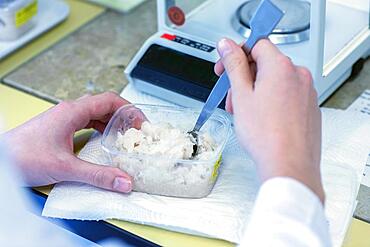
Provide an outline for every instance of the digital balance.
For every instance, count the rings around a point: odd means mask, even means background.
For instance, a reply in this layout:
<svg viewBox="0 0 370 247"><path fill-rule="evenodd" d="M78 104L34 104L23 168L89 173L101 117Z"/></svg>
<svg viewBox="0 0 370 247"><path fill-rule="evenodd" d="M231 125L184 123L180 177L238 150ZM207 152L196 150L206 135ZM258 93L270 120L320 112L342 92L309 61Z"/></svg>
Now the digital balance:
<svg viewBox="0 0 370 247"><path fill-rule="evenodd" d="M230 38L237 42L243 42L250 34L249 21L260 1L261 0L189 0L157 0L158 24L158 31L145 42L126 68L125 73L129 81L136 89L174 103L185 106L193 106L205 101L218 78L213 69L214 65L219 58L216 48L217 42L224 37ZM354 64L360 59L368 56L370 49L369 8L369 0L331 0L327 1L315 0L271 0L286 13L282 20L269 37L295 64L307 67L311 71L318 94L320 104L343 83L350 75ZM219 107L224 108L224 101Z"/></svg>

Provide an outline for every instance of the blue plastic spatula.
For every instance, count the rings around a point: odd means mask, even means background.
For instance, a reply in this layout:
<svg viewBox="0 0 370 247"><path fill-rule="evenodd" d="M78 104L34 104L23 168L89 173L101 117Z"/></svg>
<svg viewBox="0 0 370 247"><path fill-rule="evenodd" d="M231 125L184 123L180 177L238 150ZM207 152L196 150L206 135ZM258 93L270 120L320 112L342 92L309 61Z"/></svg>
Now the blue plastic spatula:
<svg viewBox="0 0 370 247"><path fill-rule="evenodd" d="M280 9L269 0L262 0L252 18L250 22L251 34L247 40L242 47L246 54L250 52L258 40L268 37L282 18L284 14ZM227 92L230 87L229 79L225 71L219 78L216 83L211 92L198 118L193 130L189 132L195 139L196 143L193 148L193 156L197 155L198 145L198 133L201 128L213 113L220 103L225 97Z"/></svg>

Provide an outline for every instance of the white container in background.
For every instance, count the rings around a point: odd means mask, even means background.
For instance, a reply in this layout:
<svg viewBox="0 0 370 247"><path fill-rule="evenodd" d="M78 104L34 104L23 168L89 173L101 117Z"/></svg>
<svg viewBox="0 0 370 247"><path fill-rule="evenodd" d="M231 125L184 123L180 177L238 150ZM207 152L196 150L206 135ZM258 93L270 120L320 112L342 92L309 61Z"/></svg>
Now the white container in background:
<svg viewBox="0 0 370 247"><path fill-rule="evenodd" d="M38 4L37 0L0 0L0 41L11 41L17 39L31 29L35 25L38 8Z"/></svg>

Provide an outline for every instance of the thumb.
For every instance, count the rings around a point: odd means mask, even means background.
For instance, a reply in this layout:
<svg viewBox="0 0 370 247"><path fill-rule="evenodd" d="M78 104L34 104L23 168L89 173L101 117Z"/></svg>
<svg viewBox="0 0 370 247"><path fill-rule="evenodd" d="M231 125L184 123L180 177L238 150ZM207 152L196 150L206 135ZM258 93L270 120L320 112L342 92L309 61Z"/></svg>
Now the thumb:
<svg viewBox="0 0 370 247"><path fill-rule="evenodd" d="M221 39L218 44L218 51L221 57L221 61L230 80L231 86L233 93L233 98L237 100L245 98L246 94L253 92L253 79L249 65L248 58L240 46L233 41L229 39Z"/></svg>
<svg viewBox="0 0 370 247"><path fill-rule="evenodd" d="M71 175L68 179L70 181L74 181L86 183L97 187L113 191L127 193L132 190L132 180L130 176L118 168L114 167L98 165L84 161L75 157L74 157L72 166L72 170Z"/></svg>

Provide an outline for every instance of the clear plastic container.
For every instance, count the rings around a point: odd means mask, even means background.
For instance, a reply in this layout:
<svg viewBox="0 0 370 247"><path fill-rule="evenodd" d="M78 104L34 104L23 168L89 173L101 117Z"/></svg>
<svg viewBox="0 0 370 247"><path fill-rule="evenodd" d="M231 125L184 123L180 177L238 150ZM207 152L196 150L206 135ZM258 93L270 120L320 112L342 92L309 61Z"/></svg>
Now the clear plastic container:
<svg viewBox="0 0 370 247"><path fill-rule="evenodd" d="M230 121L226 116L221 113L216 111L201 129L201 132L208 132L214 140L216 144L216 148L213 155L207 160L187 159L173 159L164 155L135 154L122 151L117 148L116 143L119 131L123 134L127 130L133 127L139 129L142 122L146 120L152 123L167 122L173 126L182 130L190 130L192 129L199 114L199 110L187 108L166 106L137 104L123 106L114 114L103 133L102 146L105 151L110 157L111 165L118 167L128 173L133 179L133 190L153 194L178 197L197 198L201 198L207 196L211 191L216 181L218 174L218 170L221 163L221 155L229 135L230 129Z"/></svg>

